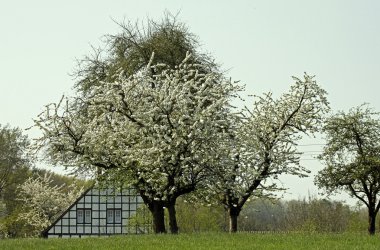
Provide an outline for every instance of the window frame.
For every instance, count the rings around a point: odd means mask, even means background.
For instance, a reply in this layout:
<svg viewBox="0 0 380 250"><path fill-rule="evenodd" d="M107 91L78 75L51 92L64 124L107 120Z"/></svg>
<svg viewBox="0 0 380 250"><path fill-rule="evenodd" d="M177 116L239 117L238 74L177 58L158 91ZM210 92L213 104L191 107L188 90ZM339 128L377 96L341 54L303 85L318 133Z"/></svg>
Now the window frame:
<svg viewBox="0 0 380 250"><path fill-rule="evenodd" d="M92 209L88 208L81 208L76 210L76 218L77 224L92 224ZM82 217L80 221L79 219L79 215L80 211L82 213Z"/></svg>
<svg viewBox="0 0 380 250"><path fill-rule="evenodd" d="M114 209L114 223L117 224L121 224L122 222L122 213L121 209ZM119 216L117 216L117 212L119 212Z"/></svg>
<svg viewBox="0 0 380 250"><path fill-rule="evenodd" d="M110 208L106 210L106 216L107 216L106 220L107 224L122 224L122 209L116 208ZM118 211L119 215L120 216L116 216Z"/></svg>
<svg viewBox="0 0 380 250"><path fill-rule="evenodd" d="M106 213L107 219L106 217L107 224L114 224L114 209L107 209Z"/></svg>

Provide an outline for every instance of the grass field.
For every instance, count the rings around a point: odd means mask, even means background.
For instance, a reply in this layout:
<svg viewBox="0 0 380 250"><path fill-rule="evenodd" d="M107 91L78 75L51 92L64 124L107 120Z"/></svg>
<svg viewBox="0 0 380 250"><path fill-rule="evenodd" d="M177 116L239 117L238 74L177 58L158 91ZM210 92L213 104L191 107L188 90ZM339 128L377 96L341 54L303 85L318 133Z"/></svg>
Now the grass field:
<svg viewBox="0 0 380 250"><path fill-rule="evenodd" d="M301 233L279 234L262 234L238 233L233 235L226 233L203 233L201 234L159 235L130 235L122 237L70 239L9 239L0 241L0 249L82 249L176 249L180 250L185 249L257 249L261 250L270 249L351 249L380 249L380 235L372 237L364 234L311 234Z"/></svg>

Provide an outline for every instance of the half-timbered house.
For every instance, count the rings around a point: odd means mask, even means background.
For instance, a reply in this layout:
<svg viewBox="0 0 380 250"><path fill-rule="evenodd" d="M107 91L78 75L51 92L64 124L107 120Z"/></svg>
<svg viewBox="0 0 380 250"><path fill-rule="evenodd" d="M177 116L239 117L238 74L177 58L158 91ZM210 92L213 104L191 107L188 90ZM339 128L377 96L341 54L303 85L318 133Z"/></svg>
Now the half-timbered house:
<svg viewBox="0 0 380 250"><path fill-rule="evenodd" d="M76 238L95 236L107 236L121 234L146 232L148 229L147 227L133 226L129 225L129 219L135 215L138 208L144 204L140 196L136 195L135 191L131 189L116 190L110 189L101 189L93 187L84 192L61 216L46 229L42 233L43 237L51 238L58 237L67 238L78 237Z"/></svg>

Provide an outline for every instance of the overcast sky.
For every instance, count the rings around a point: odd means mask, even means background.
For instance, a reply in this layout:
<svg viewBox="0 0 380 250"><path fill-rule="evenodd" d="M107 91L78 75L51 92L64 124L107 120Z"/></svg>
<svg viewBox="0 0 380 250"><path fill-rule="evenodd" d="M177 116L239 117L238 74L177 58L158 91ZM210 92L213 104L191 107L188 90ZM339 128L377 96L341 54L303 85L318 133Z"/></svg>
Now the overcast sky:
<svg viewBox="0 0 380 250"><path fill-rule="evenodd" d="M317 82L328 91L331 106L334 111L348 109L366 102L380 112L379 83L380 63L380 1L321 0L317 1L293 0L229 1L164 1L122 0L105 1L75 0L57 1L46 0L22 1L16 0L10 1L0 0L0 125L10 124L24 129L34 124L32 119L38 115L46 104L58 101L63 94L70 94L74 81L69 73L75 68L75 59L89 53L90 45L99 46L103 35L117 33L119 28L114 21L143 19L147 17L159 20L165 10L175 13L180 12L179 19L187 24L191 32L198 35L204 50L211 53L234 80L239 80L246 85L247 94L260 94L271 90L276 96L286 91L292 82L291 75L302 76L304 72L316 76ZM285 187L290 187L286 198L297 198L317 193L312 177L304 179L287 177L282 179ZM303 163L315 172L323 166L312 157L321 147L308 145L324 143L319 139L308 139L303 142L305 154ZM27 132L32 138L37 133Z"/></svg>

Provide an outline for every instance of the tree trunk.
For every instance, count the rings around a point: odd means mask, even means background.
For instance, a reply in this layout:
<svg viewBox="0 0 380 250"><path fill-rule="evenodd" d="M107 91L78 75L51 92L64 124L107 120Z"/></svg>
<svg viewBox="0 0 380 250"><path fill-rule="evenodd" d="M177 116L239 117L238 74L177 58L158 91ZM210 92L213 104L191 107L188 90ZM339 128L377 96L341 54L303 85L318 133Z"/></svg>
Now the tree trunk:
<svg viewBox="0 0 380 250"><path fill-rule="evenodd" d="M177 224L176 215L175 202L172 203L174 204L170 204L167 206L169 215L169 222L170 232L173 234L178 234L179 229Z"/></svg>
<svg viewBox="0 0 380 250"><path fill-rule="evenodd" d="M153 227L154 233L158 234L161 233L166 233L165 223L164 214L164 210L162 202L157 201L153 201L148 204L148 207L152 214L153 220Z"/></svg>
<svg viewBox="0 0 380 250"><path fill-rule="evenodd" d="M373 210L369 210L368 215L369 224L368 227L368 232L370 235L374 235L375 234L376 222L376 214Z"/></svg>
<svg viewBox="0 0 380 250"><path fill-rule="evenodd" d="M229 232L231 233L235 233L237 232L238 224L237 220L240 212L240 209L236 207L231 207L228 209L229 215Z"/></svg>
<svg viewBox="0 0 380 250"><path fill-rule="evenodd" d="M230 213L229 224L229 232L232 233L236 233L237 231L237 220L238 216L236 215L231 215Z"/></svg>

